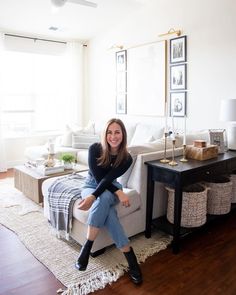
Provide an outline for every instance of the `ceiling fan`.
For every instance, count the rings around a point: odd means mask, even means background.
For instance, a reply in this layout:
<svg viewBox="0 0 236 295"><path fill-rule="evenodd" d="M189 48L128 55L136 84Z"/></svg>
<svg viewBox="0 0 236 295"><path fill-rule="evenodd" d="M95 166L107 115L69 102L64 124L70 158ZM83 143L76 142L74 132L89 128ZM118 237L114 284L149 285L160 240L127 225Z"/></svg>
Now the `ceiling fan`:
<svg viewBox="0 0 236 295"><path fill-rule="evenodd" d="M69 2L81 5L88 6L96 8L97 6L97 4L96 3L85 0L51 0L52 4L56 7L60 7L64 5L67 2Z"/></svg>

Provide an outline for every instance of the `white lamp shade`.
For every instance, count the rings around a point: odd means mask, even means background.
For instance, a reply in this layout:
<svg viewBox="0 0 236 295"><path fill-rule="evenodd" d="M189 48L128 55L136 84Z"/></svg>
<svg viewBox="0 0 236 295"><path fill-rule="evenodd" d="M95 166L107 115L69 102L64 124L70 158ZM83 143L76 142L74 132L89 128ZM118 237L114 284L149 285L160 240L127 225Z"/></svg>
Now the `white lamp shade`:
<svg viewBox="0 0 236 295"><path fill-rule="evenodd" d="M226 99L221 101L220 116L220 120L223 121L236 121L236 99Z"/></svg>

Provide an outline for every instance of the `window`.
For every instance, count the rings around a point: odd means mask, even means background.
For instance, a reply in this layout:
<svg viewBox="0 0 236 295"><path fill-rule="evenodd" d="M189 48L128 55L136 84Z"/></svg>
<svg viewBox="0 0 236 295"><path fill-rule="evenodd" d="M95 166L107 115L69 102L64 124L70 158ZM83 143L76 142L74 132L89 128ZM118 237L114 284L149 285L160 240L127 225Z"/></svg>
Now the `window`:
<svg viewBox="0 0 236 295"><path fill-rule="evenodd" d="M68 54L51 54L26 52L22 51L6 50L4 53L3 75L2 82L2 120L4 135L9 136L31 135L38 132L55 131L63 129L65 125L70 123L75 112L76 100L72 90L79 86L72 83L78 84L78 81L70 76L71 68L71 64L68 60Z"/></svg>

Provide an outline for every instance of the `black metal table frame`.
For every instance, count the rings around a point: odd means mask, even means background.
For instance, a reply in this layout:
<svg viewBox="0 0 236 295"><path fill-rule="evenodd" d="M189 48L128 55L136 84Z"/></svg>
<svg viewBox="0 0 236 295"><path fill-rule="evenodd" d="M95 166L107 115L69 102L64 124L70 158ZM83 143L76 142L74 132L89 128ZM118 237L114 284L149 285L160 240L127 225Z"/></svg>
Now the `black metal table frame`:
<svg viewBox="0 0 236 295"><path fill-rule="evenodd" d="M148 168L147 185L147 196L146 219L146 225L145 234L146 238L150 238L151 236L152 217L153 209L154 187L155 180L156 181L163 183L175 189L175 196L174 215L173 234L172 249L175 254L179 252L179 246L181 222L182 198L183 187L195 183L204 179L204 177L229 173L236 168L236 152L228 151L227 153L221 154L216 158L204 161L190 160L186 163L179 162L180 157L176 158L178 165L176 166L172 166L162 163L158 160L145 162Z"/></svg>

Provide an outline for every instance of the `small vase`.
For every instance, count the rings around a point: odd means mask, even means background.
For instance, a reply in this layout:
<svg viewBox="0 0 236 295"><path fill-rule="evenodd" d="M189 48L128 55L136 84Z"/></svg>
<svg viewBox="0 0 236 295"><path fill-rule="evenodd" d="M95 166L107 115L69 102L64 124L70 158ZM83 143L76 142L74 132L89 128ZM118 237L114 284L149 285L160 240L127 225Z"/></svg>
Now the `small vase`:
<svg viewBox="0 0 236 295"><path fill-rule="evenodd" d="M68 162L64 162L64 169L72 169L73 167L72 163Z"/></svg>

